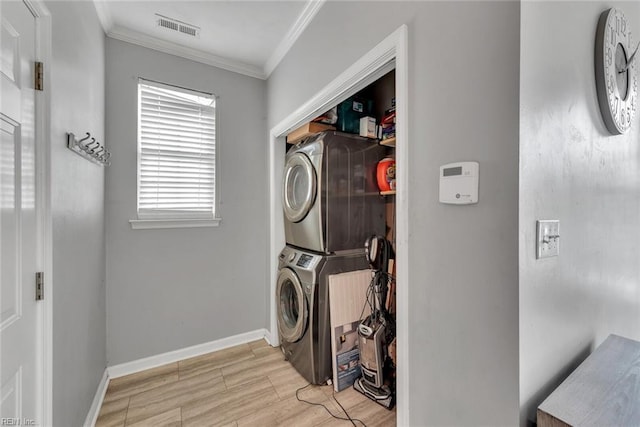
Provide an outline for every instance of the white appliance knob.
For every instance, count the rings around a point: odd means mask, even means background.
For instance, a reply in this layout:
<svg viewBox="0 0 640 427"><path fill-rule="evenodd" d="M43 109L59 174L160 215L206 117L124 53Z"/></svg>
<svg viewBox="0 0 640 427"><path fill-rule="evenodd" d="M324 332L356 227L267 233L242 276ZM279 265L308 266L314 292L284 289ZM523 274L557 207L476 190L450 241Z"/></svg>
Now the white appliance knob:
<svg viewBox="0 0 640 427"><path fill-rule="evenodd" d="M295 252L292 252L289 256L287 260L289 262L293 262L295 258L296 254Z"/></svg>

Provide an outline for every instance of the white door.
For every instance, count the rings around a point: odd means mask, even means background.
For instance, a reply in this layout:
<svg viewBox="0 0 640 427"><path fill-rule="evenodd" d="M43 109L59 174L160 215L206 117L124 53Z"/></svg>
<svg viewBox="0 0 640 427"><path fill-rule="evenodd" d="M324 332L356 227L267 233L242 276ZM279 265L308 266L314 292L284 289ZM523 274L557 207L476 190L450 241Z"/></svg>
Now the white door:
<svg viewBox="0 0 640 427"><path fill-rule="evenodd" d="M0 35L1 49L0 74L1 78L0 143L0 362L0 419L4 425L32 425L41 423L36 419L41 394L38 385L42 371L37 362L41 347L37 339L37 303L35 299L35 279L37 260L36 184L35 175L35 108L34 76L35 44L35 17L23 2L0 1L1 31Z"/></svg>

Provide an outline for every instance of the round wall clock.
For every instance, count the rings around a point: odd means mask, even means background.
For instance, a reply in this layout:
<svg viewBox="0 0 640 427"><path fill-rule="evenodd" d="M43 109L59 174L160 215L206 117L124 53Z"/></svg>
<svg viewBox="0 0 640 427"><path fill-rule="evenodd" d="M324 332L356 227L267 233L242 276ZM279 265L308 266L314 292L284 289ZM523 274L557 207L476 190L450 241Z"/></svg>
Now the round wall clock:
<svg viewBox="0 0 640 427"><path fill-rule="evenodd" d="M635 63L638 46L633 45L631 29L628 21L621 10L613 8L603 12L600 16L597 27L595 49L595 69L597 93L600 109L607 129L613 134L622 134L630 129L635 113L638 88Z"/></svg>

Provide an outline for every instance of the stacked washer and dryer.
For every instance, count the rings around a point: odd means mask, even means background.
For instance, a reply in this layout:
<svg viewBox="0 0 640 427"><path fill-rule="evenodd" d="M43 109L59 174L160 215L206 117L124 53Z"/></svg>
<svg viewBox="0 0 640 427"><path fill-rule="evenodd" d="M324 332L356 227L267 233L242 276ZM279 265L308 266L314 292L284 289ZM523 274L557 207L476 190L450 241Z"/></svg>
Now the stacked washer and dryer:
<svg viewBox="0 0 640 427"><path fill-rule="evenodd" d="M308 138L290 149L286 156L283 178L282 198L285 221L284 227L287 246L280 253L276 292L280 345L285 356L305 379L314 384L322 384L332 377L328 275L369 268L363 249L364 242L371 235L385 235L385 201L379 194L376 182L376 165L384 155L384 148L369 140L354 135L335 132L324 132Z"/></svg>

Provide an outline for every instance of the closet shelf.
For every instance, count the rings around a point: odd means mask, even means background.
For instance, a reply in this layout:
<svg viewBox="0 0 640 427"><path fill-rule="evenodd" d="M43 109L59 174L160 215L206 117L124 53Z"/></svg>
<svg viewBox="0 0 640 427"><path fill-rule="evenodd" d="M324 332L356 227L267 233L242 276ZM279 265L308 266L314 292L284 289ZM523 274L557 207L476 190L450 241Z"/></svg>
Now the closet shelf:
<svg viewBox="0 0 640 427"><path fill-rule="evenodd" d="M386 146L395 147L396 143L396 138L394 137L386 139L383 140L380 140L379 144L382 145Z"/></svg>

